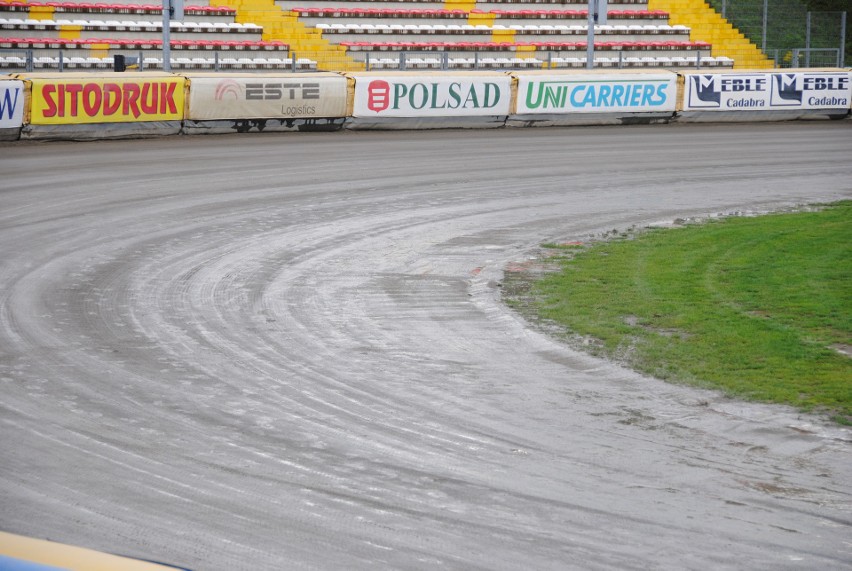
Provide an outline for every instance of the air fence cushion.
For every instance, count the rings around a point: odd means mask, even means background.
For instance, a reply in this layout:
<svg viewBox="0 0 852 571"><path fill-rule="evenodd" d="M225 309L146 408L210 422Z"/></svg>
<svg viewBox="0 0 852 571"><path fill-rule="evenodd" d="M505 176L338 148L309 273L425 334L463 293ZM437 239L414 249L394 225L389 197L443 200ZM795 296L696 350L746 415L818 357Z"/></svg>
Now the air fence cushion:
<svg viewBox="0 0 852 571"><path fill-rule="evenodd" d="M312 119L302 118L258 119L242 119L208 120L200 121L185 119L183 126L182 133L188 135L243 133L305 132L329 132L343 129L345 117L337 118L316 118Z"/></svg>
<svg viewBox="0 0 852 571"><path fill-rule="evenodd" d="M59 125L24 125L20 139L25 140L58 140L89 141L111 139L131 139L148 138L181 134L182 121L146 121L148 122L122 123L63 124Z"/></svg>
<svg viewBox="0 0 852 571"><path fill-rule="evenodd" d="M115 74L60 73L20 74L31 86L30 118L22 133L22 138L35 139L94 139L157 136L179 134L184 114L185 78L171 74L138 72Z"/></svg>
<svg viewBox="0 0 852 571"><path fill-rule="evenodd" d="M495 72L454 73L426 72L347 73L354 81L354 96L352 117L347 119L346 127L353 129L392 129L483 128L503 126L511 108L512 91L511 78L508 74Z"/></svg>
<svg viewBox="0 0 852 571"><path fill-rule="evenodd" d="M347 79L339 74L327 73L229 74L186 74L189 84L189 97L184 132L188 134L240 132L254 131L333 130L341 128L347 112Z"/></svg>
<svg viewBox="0 0 852 571"><path fill-rule="evenodd" d="M25 87L24 82L7 76L0 76L0 141L13 141L19 138L24 119L25 109Z"/></svg>
<svg viewBox="0 0 852 571"><path fill-rule="evenodd" d="M646 71L638 70L619 72L590 70L586 71L544 71L512 72L512 76L517 79L517 94L513 111L507 122L508 126L543 126L650 123L670 121L675 112L677 101L677 74L665 71Z"/></svg>
<svg viewBox="0 0 852 571"><path fill-rule="evenodd" d="M678 121L748 121L765 120L769 121L818 118L842 118L848 115L852 101L852 73L837 69L809 69L805 70L748 71L744 70L717 72L683 71L681 77L683 94L678 116Z"/></svg>

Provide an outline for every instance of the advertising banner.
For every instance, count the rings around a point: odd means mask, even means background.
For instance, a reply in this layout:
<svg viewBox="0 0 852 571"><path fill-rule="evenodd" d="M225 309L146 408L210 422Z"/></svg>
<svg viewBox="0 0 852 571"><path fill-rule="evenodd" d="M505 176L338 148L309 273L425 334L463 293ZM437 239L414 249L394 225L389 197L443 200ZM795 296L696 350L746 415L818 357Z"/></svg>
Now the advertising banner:
<svg viewBox="0 0 852 571"><path fill-rule="evenodd" d="M24 83L19 80L0 80L0 129L20 129L23 123L25 102L25 94Z"/></svg>
<svg viewBox="0 0 852 571"><path fill-rule="evenodd" d="M79 75L67 78L51 77L32 77L32 106L30 123L34 125L54 125L164 121L183 120L185 78L169 76L143 75L134 76L84 77Z"/></svg>
<svg viewBox="0 0 852 571"><path fill-rule="evenodd" d="M773 111L834 109L849 108L852 97L852 75L844 71L810 71L768 72L735 72L710 74L690 73L684 75L684 111Z"/></svg>
<svg viewBox="0 0 852 571"><path fill-rule="evenodd" d="M517 115L536 114L589 113L675 112L677 96L677 75L672 73L628 73L591 73L549 74L545 75L517 73L518 82Z"/></svg>
<svg viewBox="0 0 852 571"><path fill-rule="evenodd" d="M511 77L502 74L484 75L447 74L441 75L407 73L403 75L391 75L355 74L354 117L372 118L393 117L474 117L508 115L511 101Z"/></svg>
<svg viewBox="0 0 852 571"><path fill-rule="evenodd" d="M338 75L308 74L288 74L284 75L255 75L251 77L220 76L188 77L190 84L187 119L196 121L242 119L332 118L346 116L347 90L347 78Z"/></svg>

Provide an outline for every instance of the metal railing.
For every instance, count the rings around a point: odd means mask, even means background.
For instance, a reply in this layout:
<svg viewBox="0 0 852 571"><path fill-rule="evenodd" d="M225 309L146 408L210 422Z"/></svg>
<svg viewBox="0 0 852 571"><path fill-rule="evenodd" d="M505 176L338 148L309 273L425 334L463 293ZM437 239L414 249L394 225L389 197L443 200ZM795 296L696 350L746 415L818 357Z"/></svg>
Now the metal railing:
<svg viewBox="0 0 852 571"><path fill-rule="evenodd" d="M404 51L385 53L378 57L370 52L364 52L363 63L367 71L382 70L414 71L423 70L461 71L470 70L568 69L586 69L586 57L569 58L559 57L557 52L538 52L536 57L527 58L517 57L513 58L486 56L476 53L466 57L460 57L445 51ZM595 68L621 69L638 68L665 68L688 69L728 68L733 66L733 61L711 57L709 52L696 51L693 56L662 59L656 58L641 58L628 55L633 52L617 51L612 53L613 57L595 57Z"/></svg>
<svg viewBox="0 0 852 571"><path fill-rule="evenodd" d="M538 52L537 57L521 58L489 57L476 53L467 57L459 57L446 51L441 52L431 51L425 52L410 51L385 53L380 57L365 51L363 63L365 70L398 70L402 71L439 70L451 71L478 70L569 69L586 68L586 59L582 57L572 58L559 57L557 52ZM127 70L163 70L162 59L141 51L115 50L106 58L87 58L71 56L61 50L33 50L0 49L0 72L67 71L91 70L100 71L113 69L113 56L121 54L136 64ZM295 52L289 52L289 57L273 59L272 63L255 63L239 62L230 51L224 58L218 51L203 52L206 58L171 58L171 71L269 71L300 72L317 70L316 62L299 58ZM611 57L595 57L595 68L621 69L644 68L700 69L732 67L733 63L710 57L710 53L698 51L690 57L661 59L632 57L628 51L610 52Z"/></svg>
<svg viewBox="0 0 852 571"><path fill-rule="evenodd" d="M836 67L843 67L848 59L847 32L848 13L843 11L809 11L800 0L707 0L710 5L771 58L774 53L783 53L798 50L803 54L807 50L838 50L840 55ZM785 60L781 58L778 63L782 65ZM809 68L802 60L801 65Z"/></svg>
<svg viewBox="0 0 852 571"><path fill-rule="evenodd" d="M3 62L0 66L0 72L9 72L13 71L24 72L32 72L35 68L35 60L33 50L1 48L0 51L0 60Z"/></svg>
<svg viewBox="0 0 852 571"><path fill-rule="evenodd" d="M2 48L0 52L0 73L46 71L101 71L114 69L114 56L121 55L132 59L133 65L127 70L163 70L163 59L141 51L113 50L107 58L92 58L77 56L69 56L67 52L62 50L28 49L16 49ZM238 60L252 58L235 58L231 50L224 55L218 51L204 51L204 57L187 58L171 57L171 66L173 71L203 70L208 71L277 71L296 72L316 70L316 63L311 60L298 58L296 52L289 52L287 57L268 57L256 60L254 64Z"/></svg>
<svg viewBox="0 0 852 571"><path fill-rule="evenodd" d="M837 48L829 48L825 49L813 48L809 49L801 48L795 48L788 50L771 50L767 55L773 59L777 68L799 68L822 67L843 67L843 54L841 50Z"/></svg>

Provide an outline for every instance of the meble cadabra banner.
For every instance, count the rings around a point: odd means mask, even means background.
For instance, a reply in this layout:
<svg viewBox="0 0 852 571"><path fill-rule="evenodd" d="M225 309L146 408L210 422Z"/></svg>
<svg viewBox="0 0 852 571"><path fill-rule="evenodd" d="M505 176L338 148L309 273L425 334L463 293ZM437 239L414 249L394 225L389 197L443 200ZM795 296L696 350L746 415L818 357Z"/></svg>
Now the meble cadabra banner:
<svg viewBox="0 0 852 571"><path fill-rule="evenodd" d="M329 74L289 74L285 75L255 75L251 77L220 76L188 77L190 83L189 106L186 119L199 121L210 120L282 118L325 118L342 117L346 116L347 90L347 81L345 77Z"/></svg>
<svg viewBox="0 0 852 571"><path fill-rule="evenodd" d="M353 117L360 118L400 117L448 117L509 115L511 100L511 77L504 75L483 75L447 74L442 76L429 74L417 75L407 72L402 75L351 74L355 79L355 88Z"/></svg>
<svg viewBox="0 0 852 571"><path fill-rule="evenodd" d="M25 91L23 81L17 80L0 80L0 129L18 129L22 127L24 115L25 101Z"/></svg>
<svg viewBox="0 0 852 571"><path fill-rule="evenodd" d="M184 113L184 78L171 76L91 77L74 76L67 79L55 77L42 78L32 77L32 100L30 125L51 125L137 122L182 120Z"/></svg>
<svg viewBox="0 0 852 571"><path fill-rule="evenodd" d="M852 73L841 71L815 70L817 71L762 72L684 73L684 90L683 111L767 111L839 109L849 108L852 97Z"/></svg>
<svg viewBox="0 0 852 571"><path fill-rule="evenodd" d="M622 73L604 74L600 73L526 74L514 73L518 80L516 113L520 115L533 114L638 112L675 112L677 97L677 75L673 73Z"/></svg>

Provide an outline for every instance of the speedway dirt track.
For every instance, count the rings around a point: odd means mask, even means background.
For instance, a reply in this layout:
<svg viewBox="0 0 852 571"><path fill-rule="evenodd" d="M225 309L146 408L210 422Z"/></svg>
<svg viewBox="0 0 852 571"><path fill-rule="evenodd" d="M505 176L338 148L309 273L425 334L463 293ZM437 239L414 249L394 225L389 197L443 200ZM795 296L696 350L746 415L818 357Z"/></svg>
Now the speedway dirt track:
<svg viewBox="0 0 852 571"><path fill-rule="evenodd" d="M499 301L505 264L526 259L538 244L678 217L770 208L852 197L852 121L757 125L224 136L95 143L9 144L0 148L0 529L205 570L360 569L851 569L852 560L852 437L848 431L782 407L743 404L709 392L664 384L573 351L528 327Z"/></svg>

